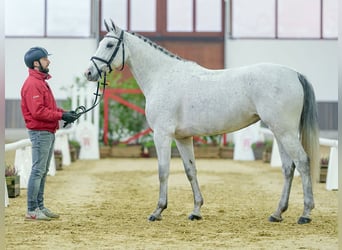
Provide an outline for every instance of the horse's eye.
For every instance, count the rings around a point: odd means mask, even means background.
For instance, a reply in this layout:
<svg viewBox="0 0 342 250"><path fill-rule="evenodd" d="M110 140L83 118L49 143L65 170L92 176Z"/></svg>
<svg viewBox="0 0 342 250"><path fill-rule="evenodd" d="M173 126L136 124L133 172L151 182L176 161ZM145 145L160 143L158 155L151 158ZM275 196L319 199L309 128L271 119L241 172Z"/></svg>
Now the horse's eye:
<svg viewBox="0 0 342 250"><path fill-rule="evenodd" d="M114 45L115 44L109 43L105 46L108 48L112 48Z"/></svg>

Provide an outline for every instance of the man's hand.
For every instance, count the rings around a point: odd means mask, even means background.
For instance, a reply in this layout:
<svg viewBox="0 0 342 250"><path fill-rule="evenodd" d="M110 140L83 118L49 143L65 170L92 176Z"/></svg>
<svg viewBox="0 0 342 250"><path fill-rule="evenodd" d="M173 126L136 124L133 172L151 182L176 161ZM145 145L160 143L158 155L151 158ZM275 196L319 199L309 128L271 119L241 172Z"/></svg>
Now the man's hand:
<svg viewBox="0 0 342 250"><path fill-rule="evenodd" d="M62 116L62 120L63 120L67 123L72 123L79 118L80 115L78 114L74 111L67 111L69 112L64 112Z"/></svg>

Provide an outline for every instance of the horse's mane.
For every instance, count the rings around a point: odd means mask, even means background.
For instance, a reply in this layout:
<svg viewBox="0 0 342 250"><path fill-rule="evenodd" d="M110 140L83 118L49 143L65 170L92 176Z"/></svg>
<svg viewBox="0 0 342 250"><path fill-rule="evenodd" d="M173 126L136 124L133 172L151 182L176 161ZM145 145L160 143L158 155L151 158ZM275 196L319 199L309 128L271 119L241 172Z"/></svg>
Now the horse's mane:
<svg viewBox="0 0 342 250"><path fill-rule="evenodd" d="M171 52L159 45L147 38L137 33L133 32L128 32L131 34L141 39L145 42L149 44L151 46L165 54L169 56L178 60L185 61L184 59L175 54Z"/></svg>

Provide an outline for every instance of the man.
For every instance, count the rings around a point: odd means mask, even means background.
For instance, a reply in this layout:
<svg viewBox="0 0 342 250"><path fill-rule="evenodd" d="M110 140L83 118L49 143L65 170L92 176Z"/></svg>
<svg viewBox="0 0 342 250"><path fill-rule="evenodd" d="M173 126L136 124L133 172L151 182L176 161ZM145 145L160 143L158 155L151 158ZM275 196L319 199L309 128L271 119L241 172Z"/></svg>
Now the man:
<svg viewBox="0 0 342 250"><path fill-rule="evenodd" d="M29 75L22 86L21 93L21 109L32 145L32 168L28 183L27 196L27 213L25 217L28 220L51 220L51 218L59 218L58 214L54 213L44 206L44 193L45 183L52 155L54 152L55 132L59 127L59 120L63 120L68 123L74 122L79 116L73 111L66 112L62 109L57 107L55 99L51 90L46 80L52 77L48 74L50 62L48 58L49 54L44 48L38 47L33 47L26 52L24 58L25 63L28 68Z"/></svg>

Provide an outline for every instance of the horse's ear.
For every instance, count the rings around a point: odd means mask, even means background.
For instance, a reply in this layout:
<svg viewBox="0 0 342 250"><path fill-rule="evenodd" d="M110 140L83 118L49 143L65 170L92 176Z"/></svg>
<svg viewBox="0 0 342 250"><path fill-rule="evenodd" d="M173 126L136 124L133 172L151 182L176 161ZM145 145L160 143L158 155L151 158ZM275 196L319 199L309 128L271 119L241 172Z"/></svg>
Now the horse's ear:
<svg viewBox="0 0 342 250"><path fill-rule="evenodd" d="M107 20L104 20L104 24L106 28L107 32L111 31L110 30L110 29L106 21Z"/></svg>
<svg viewBox="0 0 342 250"><path fill-rule="evenodd" d="M112 19L110 19L112 26L112 30L116 32L116 27Z"/></svg>

